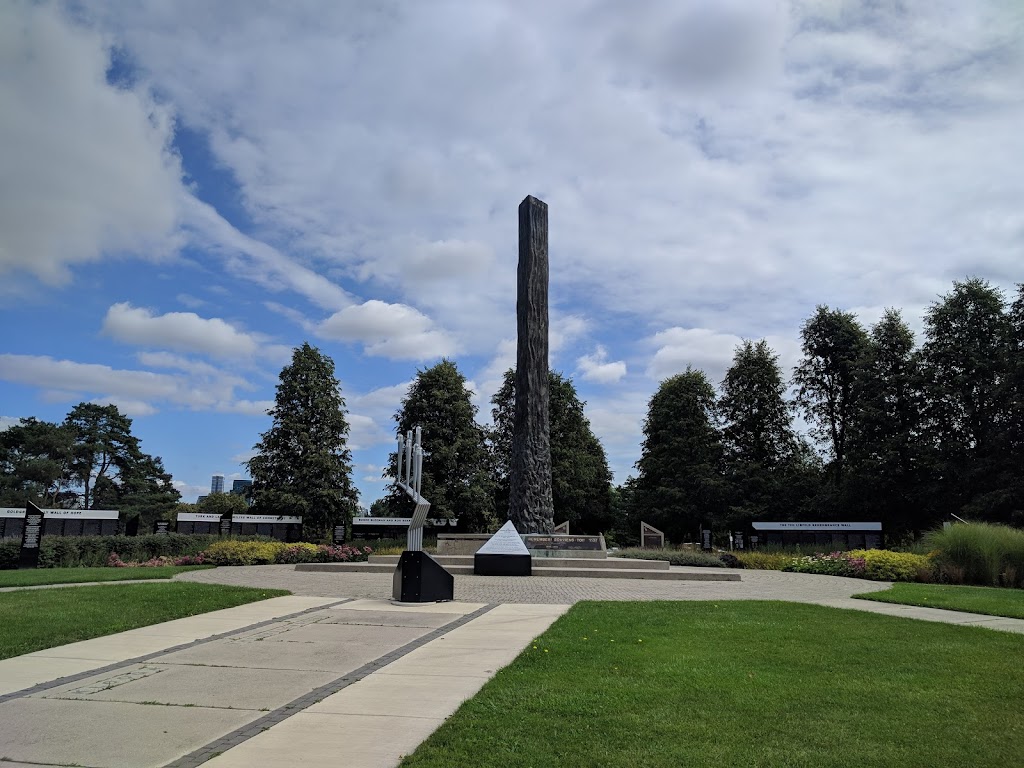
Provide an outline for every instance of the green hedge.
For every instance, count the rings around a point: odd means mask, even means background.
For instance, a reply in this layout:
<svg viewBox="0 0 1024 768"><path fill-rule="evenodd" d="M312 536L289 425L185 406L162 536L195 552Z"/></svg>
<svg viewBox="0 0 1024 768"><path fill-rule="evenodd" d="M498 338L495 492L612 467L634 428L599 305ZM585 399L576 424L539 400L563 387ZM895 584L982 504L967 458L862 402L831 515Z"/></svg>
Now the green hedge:
<svg viewBox="0 0 1024 768"><path fill-rule="evenodd" d="M166 535L122 536L44 536L41 541L39 567L44 568L69 567L102 567L107 565L111 553L117 553L122 561L144 561L163 556L172 557L197 554L222 538L216 535L190 535L171 533ZM20 540L7 540L0 543L0 569L17 568L20 549ZM259 541L274 541L268 537L251 536L238 538Z"/></svg>

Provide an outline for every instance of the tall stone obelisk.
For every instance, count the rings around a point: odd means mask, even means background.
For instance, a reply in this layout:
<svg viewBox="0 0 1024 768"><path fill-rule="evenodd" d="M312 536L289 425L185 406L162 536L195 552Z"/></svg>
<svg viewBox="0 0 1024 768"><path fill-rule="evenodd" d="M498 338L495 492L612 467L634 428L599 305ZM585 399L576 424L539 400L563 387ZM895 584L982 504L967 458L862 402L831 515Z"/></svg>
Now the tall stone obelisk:
<svg viewBox="0 0 1024 768"><path fill-rule="evenodd" d="M528 195L519 206L519 248L517 310L517 363L515 379L515 409L510 476L509 516L520 533L551 533L554 526L549 432L548 303L548 208L545 203Z"/></svg>

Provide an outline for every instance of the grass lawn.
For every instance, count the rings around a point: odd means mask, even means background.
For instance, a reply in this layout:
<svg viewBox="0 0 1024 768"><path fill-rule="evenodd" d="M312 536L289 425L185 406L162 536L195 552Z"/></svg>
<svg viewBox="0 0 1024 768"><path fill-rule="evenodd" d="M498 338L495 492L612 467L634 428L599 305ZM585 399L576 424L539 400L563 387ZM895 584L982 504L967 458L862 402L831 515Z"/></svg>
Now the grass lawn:
<svg viewBox="0 0 1024 768"><path fill-rule="evenodd" d="M206 568L214 566L161 566L142 568L115 568L111 567L27 569L21 570L0 570L0 588L72 583L148 579L169 579L181 572Z"/></svg>
<svg viewBox="0 0 1024 768"><path fill-rule="evenodd" d="M402 766L431 767L664 766L806 766L810 768L862 766L1019 766L1024 750L1024 719L1018 709L1024 693L1024 636L809 605L775 602L710 602L579 603L444 723Z"/></svg>
<svg viewBox="0 0 1024 768"><path fill-rule="evenodd" d="M860 599L953 610L997 616L1024 619L1024 590L1004 588L903 583L895 583L891 589L853 596Z"/></svg>
<svg viewBox="0 0 1024 768"><path fill-rule="evenodd" d="M112 586L88 586L65 589L29 590L0 593L0 659L174 619L231 607L268 598L291 594L287 591L179 582L116 585Z"/></svg>

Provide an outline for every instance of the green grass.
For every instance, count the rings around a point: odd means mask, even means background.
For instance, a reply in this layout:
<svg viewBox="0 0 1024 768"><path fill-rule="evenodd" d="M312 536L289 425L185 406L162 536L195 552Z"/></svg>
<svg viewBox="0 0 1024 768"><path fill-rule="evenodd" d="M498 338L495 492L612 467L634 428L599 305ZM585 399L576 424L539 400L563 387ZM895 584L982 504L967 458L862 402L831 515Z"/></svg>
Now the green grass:
<svg viewBox="0 0 1024 768"><path fill-rule="evenodd" d="M1017 710L1024 693L1024 636L809 605L753 601L579 603L462 707L403 763L403 767L569 767L786 766L816 768L859 766L1019 766L1024 749L1024 722Z"/></svg>
<svg viewBox="0 0 1024 768"><path fill-rule="evenodd" d="M1024 619L1024 590L988 587L956 586L908 583L898 583L888 590L853 595L860 599L960 611L1013 618Z"/></svg>
<svg viewBox="0 0 1024 768"><path fill-rule="evenodd" d="M236 606L268 598L291 594L286 591L178 582L130 584L120 586L87 586L70 589L23 590L0 593L0 659L170 620Z"/></svg>
<svg viewBox="0 0 1024 768"><path fill-rule="evenodd" d="M147 579L169 579L181 572L206 568L213 566L161 566L142 568L112 568L105 567L75 568L50 568L15 570L0 570L0 587L18 587L57 584L69 584L87 582L116 581Z"/></svg>

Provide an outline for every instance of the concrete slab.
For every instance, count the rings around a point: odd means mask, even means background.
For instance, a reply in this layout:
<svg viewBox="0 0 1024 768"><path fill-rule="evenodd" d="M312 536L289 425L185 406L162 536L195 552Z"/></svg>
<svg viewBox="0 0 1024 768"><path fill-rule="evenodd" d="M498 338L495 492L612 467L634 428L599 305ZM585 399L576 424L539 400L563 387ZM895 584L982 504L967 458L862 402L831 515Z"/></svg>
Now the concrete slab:
<svg viewBox="0 0 1024 768"><path fill-rule="evenodd" d="M453 646L441 646L435 642L411 652L405 656L381 668L376 674L413 674L442 677L470 677L491 676L514 659L520 650L507 648L501 649L486 649L464 648Z"/></svg>
<svg viewBox="0 0 1024 768"><path fill-rule="evenodd" d="M971 626L978 626L990 629L1024 634L1024 620L1019 619L990 617L990 619L971 624Z"/></svg>
<svg viewBox="0 0 1024 768"><path fill-rule="evenodd" d="M160 663L264 669L306 670L334 672L340 674L350 671L430 631L424 628L398 627L372 627L338 624L329 625L315 624L280 631L275 634L266 634L264 640L228 638L193 648L168 654L160 658Z"/></svg>
<svg viewBox="0 0 1024 768"><path fill-rule="evenodd" d="M261 669L255 675L252 670L229 667L200 667L160 664L149 662L89 678L34 695L39 698L146 703L185 706L220 707L258 711L275 709L337 678L337 673L294 670Z"/></svg>
<svg viewBox="0 0 1024 768"><path fill-rule="evenodd" d="M49 659L80 659L97 661L107 664L161 651L169 647L180 644L181 640L177 638L163 638L157 635L124 637L122 633L68 644L24 655L23 658Z"/></svg>
<svg viewBox="0 0 1024 768"><path fill-rule="evenodd" d="M432 613L445 613L459 615L466 615L484 607L487 603L460 602L456 601L432 603L423 603L412 606L396 606L390 600L378 599L359 599L330 610L364 610L377 611L381 610L398 612L419 613L425 612Z"/></svg>
<svg viewBox="0 0 1024 768"><path fill-rule="evenodd" d="M156 707L125 703L64 701L28 698L0 704L0 754L11 760L38 764L95 766L99 768L143 768L161 766L239 727L254 718L255 713L244 710L213 709L197 707Z"/></svg>
<svg viewBox="0 0 1024 768"><path fill-rule="evenodd" d="M67 676L77 674L104 666L107 662L92 660L56 658L30 658L24 655L0 661L0 695L11 693L28 688L41 683L48 682Z"/></svg>
<svg viewBox="0 0 1024 768"><path fill-rule="evenodd" d="M356 714L401 717L419 717L428 716L445 717L455 711L461 703L474 695L489 679L488 675L441 678L437 676L412 674L400 674L384 675L374 674L326 698L304 711L315 714Z"/></svg>
<svg viewBox="0 0 1024 768"><path fill-rule="evenodd" d="M327 616L321 623L374 625L376 626L394 626L436 628L443 626L457 619L457 614L431 612L382 610L361 610L347 611L340 608L336 610L323 611Z"/></svg>
<svg viewBox="0 0 1024 768"><path fill-rule="evenodd" d="M497 650L502 649L521 650L533 639L543 633L545 627L537 623L538 630L534 632L525 631L515 632L500 627L487 629L476 629L460 628L433 641L431 645L436 644L440 647L487 650L492 649Z"/></svg>
<svg viewBox="0 0 1024 768"><path fill-rule="evenodd" d="M312 714L305 710L205 763L203 768L251 768L255 766L302 766L306 768L336 768L340 765L355 765L345 757L351 754L361 768L394 768L403 756L410 753L444 721L440 718L405 717L401 718L365 715Z"/></svg>

